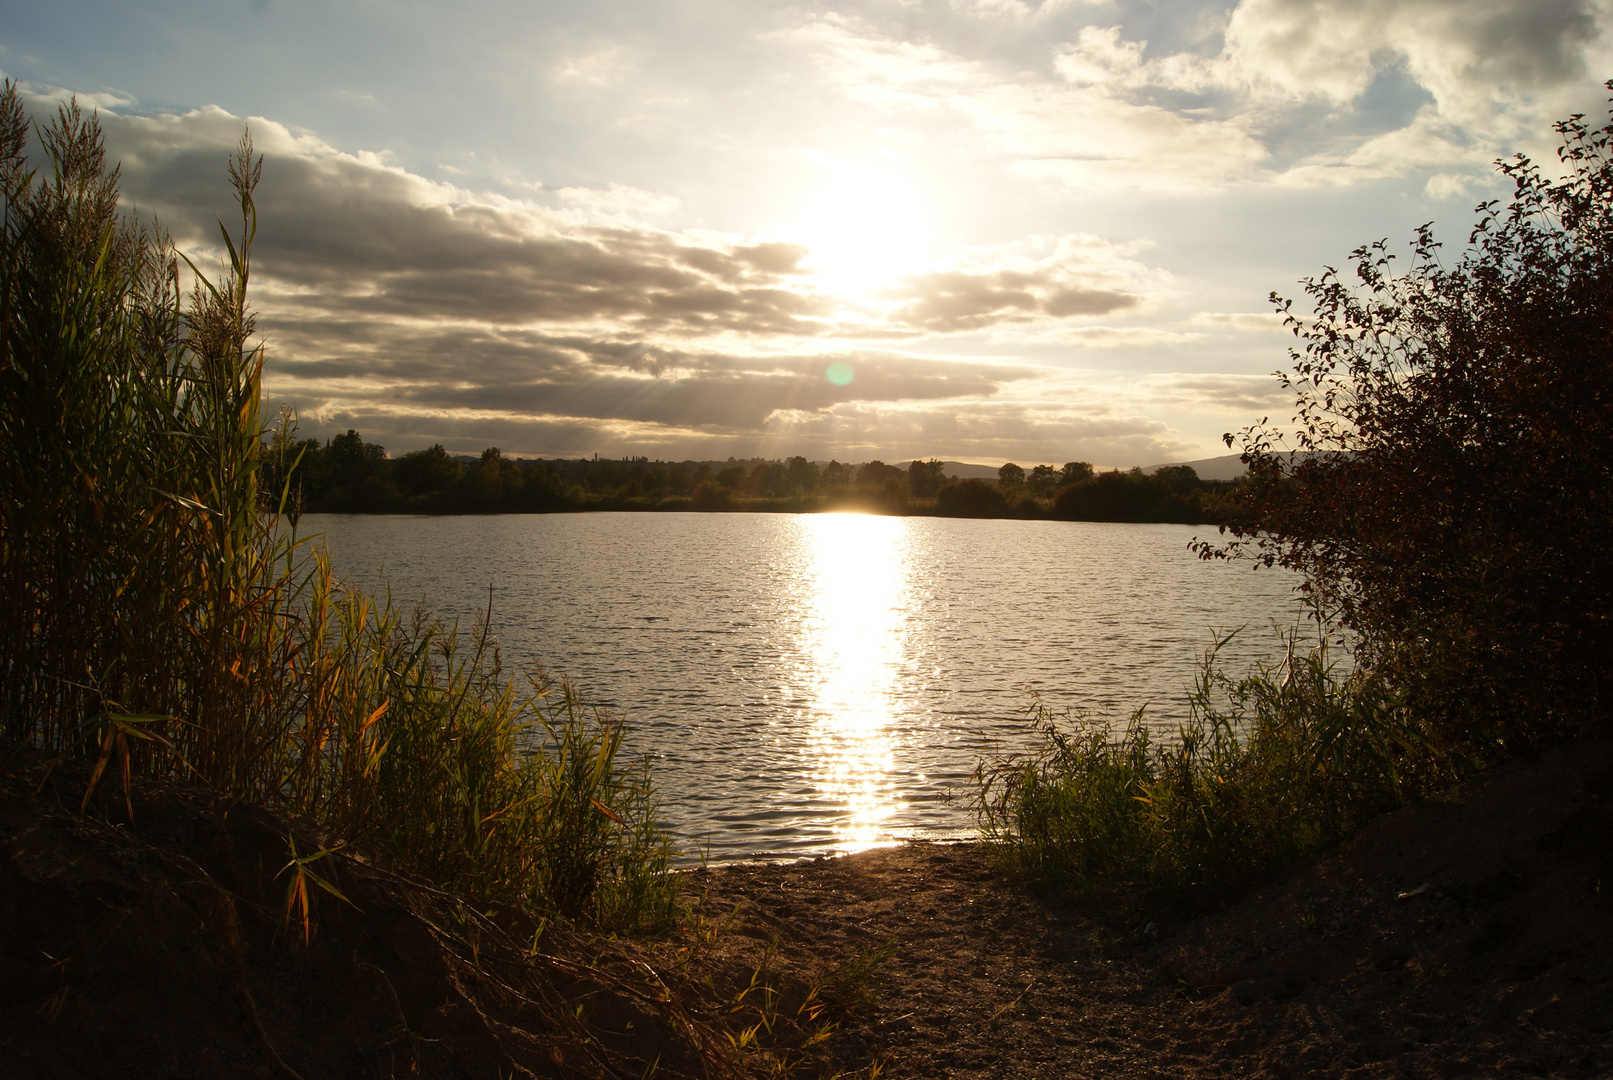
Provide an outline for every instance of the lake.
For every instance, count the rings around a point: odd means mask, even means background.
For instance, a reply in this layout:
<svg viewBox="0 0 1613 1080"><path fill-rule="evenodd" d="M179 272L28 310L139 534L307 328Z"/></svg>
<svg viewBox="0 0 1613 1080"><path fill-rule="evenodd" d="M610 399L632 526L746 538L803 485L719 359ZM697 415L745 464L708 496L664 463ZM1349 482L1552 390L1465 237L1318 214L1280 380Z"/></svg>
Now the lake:
<svg viewBox="0 0 1613 1080"><path fill-rule="evenodd" d="M663 816L689 857L717 862L851 851L908 838L957 838L973 835L973 774L980 757L1031 745L1027 709L1035 699L1121 724L1143 704L1150 722L1170 730L1187 714L1186 693L1213 632L1246 628L1221 654L1233 673L1282 654L1277 627L1293 628L1302 616L1289 573L1197 560L1186 545L1214 527L814 514L591 513L587 514L436 517L307 515L299 532L324 534L336 572L370 588L389 584L396 600L420 600L468 628L493 595L493 625L507 668L536 663L574 680L586 699L626 717L628 751L649 755Z"/></svg>

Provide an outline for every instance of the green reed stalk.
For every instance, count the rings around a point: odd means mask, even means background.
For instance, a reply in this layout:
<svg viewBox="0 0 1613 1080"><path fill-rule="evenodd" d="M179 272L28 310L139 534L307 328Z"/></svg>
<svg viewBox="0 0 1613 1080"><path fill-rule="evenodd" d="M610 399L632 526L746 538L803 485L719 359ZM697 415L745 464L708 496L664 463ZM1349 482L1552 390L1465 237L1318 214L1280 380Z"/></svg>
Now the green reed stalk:
<svg viewBox="0 0 1613 1080"><path fill-rule="evenodd" d="M670 920L677 890L643 769L619 764L621 724L582 706L571 689L538 675L521 690L503 674L486 619L473 634L348 589L279 516L287 492L259 490L267 474L260 392L264 356L246 300L257 221L253 196L262 168L246 136L228 166L242 217L238 235L219 225L228 259L216 281L199 272L188 305L180 300L176 258L166 239L117 215L117 170L106 170L98 124L69 104L42 133L50 173L27 169L23 154L28 129L14 86L0 94L0 178L5 198L0 298L0 611L0 730L8 747L24 746L118 764L118 772L197 778L235 797L281 805L441 886L621 929L652 929ZM274 446L294 445L292 425L283 422Z"/></svg>

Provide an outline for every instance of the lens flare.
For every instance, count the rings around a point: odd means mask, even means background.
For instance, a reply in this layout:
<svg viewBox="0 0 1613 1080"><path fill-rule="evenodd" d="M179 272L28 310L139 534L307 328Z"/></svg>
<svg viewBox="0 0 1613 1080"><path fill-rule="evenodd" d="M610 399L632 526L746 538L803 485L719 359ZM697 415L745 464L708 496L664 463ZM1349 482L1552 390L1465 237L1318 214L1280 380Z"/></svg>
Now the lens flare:
<svg viewBox="0 0 1613 1080"><path fill-rule="evenodd" d="M836 362L829 365L824 373L829 382L837 386L847 386L853 381L854 372L850 364L843 362Z"/></svg>

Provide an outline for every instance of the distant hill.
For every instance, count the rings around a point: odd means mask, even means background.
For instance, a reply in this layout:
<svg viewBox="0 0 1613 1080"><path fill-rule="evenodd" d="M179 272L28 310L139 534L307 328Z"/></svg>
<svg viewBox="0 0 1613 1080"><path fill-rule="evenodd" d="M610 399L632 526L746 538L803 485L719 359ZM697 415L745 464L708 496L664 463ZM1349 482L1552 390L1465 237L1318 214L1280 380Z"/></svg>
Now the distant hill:
<svg viewBox="0 0 1613 1080"><path fill-rule="evenodd" d="M945 476L958 479L980 479L997 481L999 466L965 463L954 461L944 461L943 470ZM896 467L906 470L910 467L911 461L892 462Z"/></svg>
<svg viewBox="0 0 1613 1080"><path fill-rule="evenodd" d="M1192 467L1201 480L1212 481L1231 481L1243 476L1246 470L1239 455L1233 454L1204 459L1182 462L1174 462L1144 467L1144 472L1151 474L1168 465L1186 465Z"/></svg>

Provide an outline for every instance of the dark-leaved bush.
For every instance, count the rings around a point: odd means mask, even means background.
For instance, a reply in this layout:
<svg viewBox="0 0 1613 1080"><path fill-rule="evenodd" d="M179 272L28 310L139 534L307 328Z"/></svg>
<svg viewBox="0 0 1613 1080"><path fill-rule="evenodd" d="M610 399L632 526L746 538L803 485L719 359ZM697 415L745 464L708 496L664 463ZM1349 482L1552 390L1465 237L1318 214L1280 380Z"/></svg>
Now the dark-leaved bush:
<svg viewBox="0 0 1613 1080"><path fill-rule="evenodd" d="M1498 166L1515 187L1508 201L1483 204L1462 256L1445 266L1429 226L1418 230L1409 266L1397 267L1382 241L1354 251L1349 275L1330 268L1304 285L1314 311L1304 316L1273 295L1299 342L1283 382L1297 397L1292 423L1251 425L1240 440L1251 478L1223 526L1234 538L1227 546L1200 545L1203 556L1247 555L1300 571L1318 604L1355 633L1358 664L1396 691L1451 753L1476 765L1574 734L1604 721L1613 676L1613 197L1612 122L1598 130L1576 116L1558 125L1562 179L1554 179L1522 155Z"/></svg>

